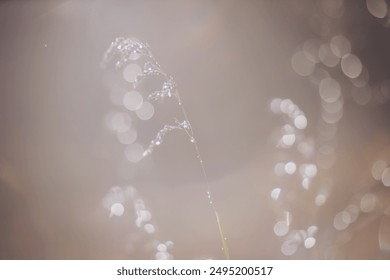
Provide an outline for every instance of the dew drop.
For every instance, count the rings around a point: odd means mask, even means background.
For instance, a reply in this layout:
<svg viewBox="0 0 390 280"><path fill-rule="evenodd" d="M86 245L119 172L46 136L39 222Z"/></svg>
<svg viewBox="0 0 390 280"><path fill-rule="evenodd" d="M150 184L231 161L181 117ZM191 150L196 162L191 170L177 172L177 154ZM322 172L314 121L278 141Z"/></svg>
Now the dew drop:
<svg viewBox="0 0 390 280"><path fill-rule="evenodd" d="M341 58L344 56L349 54L351 50L351 44L349 40L343 36L341 35L337 35L332 38L330 43L330 47L332 51L336 56Z"/></svg>
<svg viewBox="0 0 390 280"><path fill-rule="evenodd" d="M334 102L338 100L340 98L341 94L341 89L340 85L337 80L330 78L326 78L321 81L319 89L319 92L322 99L327 102Z"/></svg>
<svg viewBox="0 0 390 280"><path fill-rule="evenodd" d="M305 239L304 244L305 248L309 249L313 247L314 247L314 246L316 243L316 239L313 237L309 237Z"/></svg>
<svg viewBox="0 0 390 280"><path fill-rule="evenodd" d="M341 61L341 66L343 73L351 79L356 78L361 74L363 68L360 60L356 55L352 54L347 54L349 55L344 56Z"/></svg>
<svg viewBox="0 0 390 280"><path fill-rule="evenodd" d="M114 203L113 205L112 203L110 217L115 216L122 216L124 212L124 208L123 204L119 203Z"/></svg>
<svg viewBox="0 0 390 280"><path fill-rule="evenodd" d="M303 51L299 51L293 55L291 62L292 67L295 72L299 75L304 76L308 76L313 72L315 65L313 62L306 57Z"/></svg>
<svg viewBox="0 0 390 280"><path fill-rule="evenodd" d="M302 130L303 128L304 130L307 126L307 118L303 115L297 115L299 116L295 117L294 122L295 127Z"/></svg>
<svg viewBox="0 0 390 280"><path fill-rule="evenodd" d="M138 76L142 75L142 71L141 67L137 64L131 63L126 66L123 71L123 77L127 82L134 83L137 81L138 77Z"/></svg>
<svg viewBox="0 0 390 280"><path fill-rule="evenodd" d="M291 175L295 173L296 169L296 164L293 162L287 162L285 166L284 165L284 170L287 174Z"/></svg>
<svg viewBox="0 0 390 280"><path fill-rule="evenodd" d="M307 234L311 237L315 235L318 231L318 227L314 225L313 226L309 226L307 230Z"/></svg>
<svg viewBox="0 0 390 280"><path fill-rule="evenodd" d="M295 134L286 134L282 136L282 140L281 138L283 144L287 146L292 146L295 142L296 139Z"/></svg>
<svg viewBox="0 0 390 280"><path fill-rule="evenodd" d="M136 114L139 119L144 120L148 120L152 118L154 114L154 107L151 103L147 102L143 102L142 106L138 109L137 108Z"/></svg>
<svg viewBox="0 0 390 280"><path fill-rule="evenodd" d="M271 192L270 196L271 196L272 199L277 200L278 200L281 192L281 189L279 188L274 188Z"/></svg>
<svg viewBox="0 0 390 280"><path fill-rule="evenodd" d="M157 246L157 250L161 252L166 252L167 250L167 246L165 244L161 243Z"/></svg>
<svg viewBox="0 0 390 280"><path fill-rule="evenodd" d="M125 150L125 155L127 159L131 162L135 163L140 161L142 159L145 152L144 149L141 144L137 143L133 143L133 144L128 145Z"/></svg>
<svg viewBox="0 0 390 280"><path fill-rule="evenodd" d="M346 229L348 227L349 223L345 222L345 216L349 214L348 213L344 211L340 211L342 212L337 213L334 218L333 224L335 228L336 229L341 231L342 230Z"/></svg>
<svg viewBox="0 0 390 280"><path fill-rule="evenodd" d="M335 55L332 51L330 45L331 44L322 44L319 50L319 55L321 62L325 65L329 67L334 67L339 63L340 59L340 58Z"/></svg>
<svg viewBox="0 0 390 280"><path fill-rule="evenodd" d="M141 94L139 92L135 91L130 91L125 94L123 98L123 103L124 107L128 109L128 110L135 111L139 109L142 106L143 102L143 98Z"/></svg>
<svg viewBox="0 0 390 280"><path fill-rule="evenodd" d="M273 229L275 234L280 237L283 236L284 236L288 233L289 229L289 226L287 222L285 221L279 221L274 225L274 229Z"/></svg>
<svg viewBox="0 0 390 280"><path fill-rule="evenodd" d="M387 12L387 5L385 1L383 0L366 0L367 7L369 12L375 17L379 18L383 18L386 16Z"/></svg>
<svg viewBox="0 0 390 280"><path fill-rule="evenodd" d="M136 131L133 127L128 130L124 132L117 132L117 138L120 143L128 145L131 144L136 141L138 135L137 133L137 129Z"/></svg>
<svg viewBox="0 0 390 280"><path fill-rule="evenodd" d="M155 232L155 227L151 224L145 224L144 226L144 230L147 232L145 233L152 234Z"/></svg>
<svg viewBox="0 0 390 280"><path fill-rule="evenodd" d="M296 241L292 240L287 240L282 244L281 248L281 252L286 256L290 256L296 253L297 249L298 249L298 245Z"/></svg>

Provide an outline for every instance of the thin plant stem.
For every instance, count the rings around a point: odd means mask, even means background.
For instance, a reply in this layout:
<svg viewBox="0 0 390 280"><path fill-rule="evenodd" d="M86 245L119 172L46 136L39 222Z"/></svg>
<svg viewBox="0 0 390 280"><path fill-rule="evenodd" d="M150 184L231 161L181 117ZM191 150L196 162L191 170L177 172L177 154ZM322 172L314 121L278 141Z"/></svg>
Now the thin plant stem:
<svg viewBox="0 0 390 280"><path fill-rule="evenodd" d="M203 177L206 183L206 185L209 201L211 205L213 211L215 215L216 220L218 227L221 243L223 247L222 248L224 252L225 259L230 259L229 248L228 249L227 239L224 233L220 217L214 204L212 200L211 199L211 191L210 182L207 175L204 162L201 156L200 150L196 140L193 142L197 158L198 158L201 168ZM185 120L189 122L187 114L185 109L181 101L180 95L178 91L176 92L178 100L178 101L182 111ZM190 139L195 139L193 130L191 126L190 126L189 130L185 130Z"/></svg>

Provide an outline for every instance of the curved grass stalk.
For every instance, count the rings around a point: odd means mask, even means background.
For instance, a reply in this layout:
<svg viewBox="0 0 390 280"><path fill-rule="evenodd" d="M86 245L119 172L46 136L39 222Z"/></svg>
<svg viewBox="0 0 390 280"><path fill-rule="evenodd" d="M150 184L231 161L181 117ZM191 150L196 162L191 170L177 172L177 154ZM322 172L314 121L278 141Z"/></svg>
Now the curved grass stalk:
<svg viewBox="0 0 390 280"><path fill-rule="evenodd" d="M184 130L191 142L194 146L195 152L201 168L202 175L206 185L206 191L208 199L214 213L216 221L218 227L219 235L225 259L230 259L229 250L226 237L223 229L221 220L212 199L210 182L208 178L204 162L201 156L200 150L187 114L182 102L179 92L172 77L167 75L153 56L148 45L140 42L134 39L119 37L112 42L109 48L105 53L103 58L102 65L104 67L111 61L116 58L115 67L122 68L125 64L137 59L142 56L147 59L143 67L142 73L138 75L133 84L135 89L143 79L148 76L161 75L166 79L162 86L162 89L154 92L148 96L148 100L162 103L166 98L175 97L182 112L182 122L175 118L175 124L171 125L165 125L157 134L143 154L144 157L150 155L157 146L161 144L166 133L175 130Z"/></svg>

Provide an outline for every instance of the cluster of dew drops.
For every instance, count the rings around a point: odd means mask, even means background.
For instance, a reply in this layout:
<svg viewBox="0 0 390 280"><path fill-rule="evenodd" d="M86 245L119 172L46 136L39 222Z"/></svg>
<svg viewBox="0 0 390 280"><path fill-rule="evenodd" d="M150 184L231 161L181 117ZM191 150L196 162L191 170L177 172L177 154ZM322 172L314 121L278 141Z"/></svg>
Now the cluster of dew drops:
<svg viewBox="0 0 390 280"><path fill-rule="evenodd" d="M133 38L118 37L111 44L105 53L101 65L105 69L113 60L116 69L121 71L123 80L127 82L127 87L112 88L110 95L111 103L123 109L108 113L106 120L107 127L116 135L118 141L125 146L124 155L130 163L138 163L144 158L152 154L155 149L162 144L166 134L175 131L184 131L195 148L196 156L202 168L203 176L207 179L203 163L191 125L188 119L179 95L176 84L172 76L167 75L153 56L148 45ZM171 123L166 124L159 130L146 148L137 141L138 136L137 121L147 121L153 118L155 111L155 107L169 99L173 99L181 110L180 116L173 116ZM134 205L137 216L135 223L137 227L142 229L148 234L155 234L155 227L151 222L151 214L142 200L130 197L130 200ZM111 201L104 205L110 212L110 216L122 216L124 212L123 188L113 187L106 196L105 201ZM159 76L163 81L160 88L145 95L140 92L140 85L151 76ZM169 241L163 244L157 242L155 247L158 251L155 256L158 259L169 259L173 257L167 250L173 247L173 242ZM210 190L208 185L207 196L209 203L213 204ZM137 191L131 186L133 194Z"/></svg>
<svg viewBox="0 0 390 280"><path fill-rule="evenodd" d="M116 135L118 142L124 146L124 156L130 163L135 164L152 153L156 147L161 145L166 134L175 130L183 130L190 136L191 142L194 142L190 123L185 117L181 120L174 118L172 124L166 124L157 132L155 137L146 148L137 141L139 129L136 125L137 121L147 121L153 118L156 104L161 103L170 98L175 98L181 107L181 102L176 89L176 85L173 78L164 73L152 54L148 45L132 38L117 37L111 44L103 56L102 67L108 67L113 60L115 68L121 72L123 80L127 82L128 86L112 87L110 94L111 103L122 109L108 113L106 120L107 127ZM156 235L156 227L152 220L152 214L134 186L113 186L103 199L103 205L110 213L110 217L121 217L125 212L125 206L131 205L135 214L134 225L147 235ZM151 247L155 250L154 258L159 259L172 259L173 255L170 251L174 245L172 241L162 242L153 239ZM146 96L139 91L139 86L150 76L160 76L164 79L161 88L150 93ZM133 248L133 243L130 239L128 248Z"/></svg>

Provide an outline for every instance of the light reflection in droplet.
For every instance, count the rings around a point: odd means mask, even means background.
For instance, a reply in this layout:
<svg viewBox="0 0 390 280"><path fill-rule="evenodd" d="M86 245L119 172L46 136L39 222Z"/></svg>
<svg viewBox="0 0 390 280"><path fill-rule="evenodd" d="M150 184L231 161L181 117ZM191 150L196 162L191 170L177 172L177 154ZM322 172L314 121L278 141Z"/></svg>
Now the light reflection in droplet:
<svg viewBox="0 0 390 280"><path fill-rule="evenodd" d="M315 246L316 242L316 239L313 237L309 237L305 239L304 244L305 248L309 249Z"/></svg>
<svg viewBox="0 0 390 280"><path fill-rule="evenodd" d="M127 159L131 162L135 163L140 161L143 157L143 155L144 149L142 145L138 143L134 143L129 145L128 145L125 150L125 155Z"/></svg>
<svg viewBox="0 0 390 280"><path fill-rule="evenodd" d="M334 67L339 64L340 58L335 55L332 51L330 47L330 44L322 44L319 50L319 55L321 62L325 65L329 67Z"/></svg>
<svg viewBox="0 0 390 280"><path fill-rule="evenodd" d="M323 100L329 103L337 101L340 98L341 94L341 89L340 85L337 80L336 80L332 78L326 78L321 81L320 85L319 90L320 95Z"/></svg>
<svg viewBox="0 0 390 280"><path fill-rule="evenodd" d="M343 110L340 110L334 113L330 113L324 110L322 110L321 113L321 117L324 122L328 124L334 124L338 123L341 119L343 115Z"/></svg>
<svg viewBox="0 0 390 280"><path fill-rule="evenodd" d="M325 70L321 68L317 67L316 67L312 74L309 76L309 80L312 84L317 85L319 85L322 80L330 77L330 74Z"/></svg>
<svg viewBox="0 0 390 280"><path fill-rule="evenodd" d="M341 62L341 66L343 73L351 79L356 78L361 74L363 68L360 60L356 55L352 54L347 54L349 55L343 56Z"/></svg>
<svg viewBox="0 0 390 280"><path fill-rule="evenodd" d="M330 47L332 51L337 57L341 58L344 56L349 54L351 50L351 44L349 40L348 39L341 35L337 35L332 38L330 42Z"/></svg>
<svg viewBox="0 0 390 280"><path fill-rule="evenodd" d="M103 201L103 205L106 209L110 210L113 204L117 203L121 203L122 205L125 201L125 197L122 188L121 188L117 186L113 186L109 191L104 197L102 203Z"/></svg>
<svg viewBox="0 0 390 280"><path fill-rule="evenodd" d="M154 107L151 103L147 102L143 102L142 106L136 111L136 115L137 115L139 119L144 120L148 120L152 118L154 114Z"/></svg>
<svg viewBox="0 0 390 280"><path fill-rule="evenodd" d="M383 185L387 187L390 187L390 167L387 167L387 168L383 170L381 177Z"/></svg>
<svg viewBox="0 0 390 280"><path fill-rule="evenodd" d="M375 17L380 18L384 18L387 14L387 5L385 1L386 0L366 0L367 7L369 12Z"/></svg>
<svg viewBox="0 0 390 280"><path fill-rule="evenodd" d="M297 249L298 249L298 245L296 241L294 240L287 240L282 244L281 248L281 252L286 256L290 256L296 253Z"/></svg>
<svg viewBox="0 0 390 280"><path fill-rule="evenodd" d="M140 75L142 75L142 71L141 67L137 64L131 63L126 66L123 71L123 77L126 81L131 83L135 83Z"/></svg>
<svg viewBox="0 0 390 280"><path fill-rule="evenodd" d="M158 260L167 260L172 259L172 255L166 252L158 252L155 254L155 258Z"/></svg>
<svg viewBox="0 0 390 280"><path fill-rule="evenodd" d="M293 110L294 103L289 99L283 99L280 104L280 108L283 113L285 114L289 114L291 110L292 108Z"/></svg>
<svg viewBox="0 0 390 280"><path fill-rule="evenodd" d="M295 162L289 161L291 162L287 162L284 167L284 171L288 174L290 175L294 174L296 170L296 166Z"/></svg>
<svg viewBox="0 0 390 280"><path fill-rule="evenodd" d="M142 106L143 102L143 98L141 94L137 91L130 91L126 93L123 98L123 103L124 107L128 109L128 110L135 111L139 109Z"/></svg>
<svg viewBox="0 0 390 280"><path fill-rule="evenodd" d="M372 193L367 193L361 198L360 203L360 210L365 213L367 213L371 212L375 209L377 201L376 195Z"/></svg>
<svg viewBox="0 0 390 280"><path fill-rule="evenodd" d="M157 246L157 250L161 252L166 252L167 250L167 246L165 244L161 243Z"/></svg>
<svg viewBox="0 0 390 280"><path fill-rule="evenodd" d="M303 115L297 115L299 116L295 117L294 122L294 126L295 124L296 128L301 129L301 130L306 128L307 126L307 118Z"/></svg>
<svg viewBox="0 0 390 280"><path fill-rule="evenodd" d="M274 188L271 192L270 196L271 196L272 199L277 200L278 200L281 192L281 189L279 188Z"/></svg>
<svg viewBox="0 0 390 280"><path fill-rule="evenodd" d="M345 208L346 213L347 211L350 217L350 223L352 223L356 221L359 215L360 209L355 205L351 205L353 204L349 205Z"/></svg>
<svg viewBox="0 0 390 280"><path fill-rule="evenodd" d="M285 164L281 162L280 162L276 164L274 168L274 171L275 175L280 176L281 176L285 175L285 171L284 168Z"/></svg>
<svg viewBox="0 0 390 280"><path fill-rule="evenodd" d="M270 103L270 108L272 112L276 114L280 114L281 112L281 105L282 99L278 98L273 99Z"/></svg>
<svg viewBox="0 0 390 280"><path fill-rule="evenodd" d="M318 227L314 225L313 226L309 226L307 230L307 232L308 236L313 237L318 231Z"/></svg>
<svg viewBox="0 0 390 280"><path fill-rule="evenodd" d="M387 167L387 163L383 160L376 160L372 166L371 173L372 175L375 180L381 180L382 178L382 174L386 167Z"/></svg>
<svg viewBox="0 0 390 280"><path fill-rule="evenodd" d="M361 72L359 76L355 78L351 79L350 79L352 83L355 87L363 87L368 85L369 79L369 73L366 67L363 67Z"/></svg>
<svg viewBox="0 0 390 280"><path fill-rule="evenodd" d="M123 215L125 209L124 208L123 204L119 203L116 203L112 204L110 211L111 211L110 213L110 217L114 216L118 216L118 217Z"/></svg>
<svg viewBox="0 0 390 280"><path fill-rule="evenodd" d="M311 181L310 179L306 177L307 178L303 178L302 183L301 183L303 188L307 190L309 189L311 185Z"/></svg>
<svg viewBox="0 0 390 280"><path fill-rule="evenodd" d="M174 246L174 242L172 241L166 241L165 244L166 245L168 249L172 249Z"/></svg>
<svg viewBox="0 0 390 280"><path fill-rule="evenodd" d="M287 211L284 211L282 214L283 220L287 222L288 225L290 225L292 221L292 216L291 212Z"/></svg>
<svg viewBox="0 0 390 280"><path fill-rule="evenodd" d="M282 141L284 145L288 146L292 146L295 142L296 139L295 134L286 134L282 136Z"/></svg>
<svg viewBox="0 0 390 280"><path fill-rule="evenodd" d="M333 102L326 102L326 101L322 99L321 102L322 108L328 113L335 114L339 112L339 111L343 109L343 107L344 103L343 98L339 98L339 99Z"/></svg>
<svg viewBox="0 0 390 280"><path fill-rule="evenodd" d="M153 234L155 232L155 228L152 224L148 223L149 224L145 224L144 227L145 232L149 234Z"/></svg>
<svg viewBox="0 0 390 280"><path fill-rule="evenodd" d="M138 210L137 213L138 218L139 218L144 222L149 222L151 219L151 213L149 211L145 210Z"/></svg>
<svg viewBox="0 0 390 280"><path fill-rule="evenodd" d="M324 194L318 194L315 198L315 203L317 206L321 206L326 202L327 198Z"/></svg>
<svg viewBox="0 0 390 280"><path fill-rule="evenodd" d="M299 75L304 76L308 76L313 72L315 65L312 61L307 58L303 52L304 51L297 51L293 56L291 62L292 67L295 72Z"/></svg>
<svg viewBox="0 0 390 280"><path fill-rule="evenodd" d="M286 221L279 221L274 225L274 229L273 229L275 234L280 237L283 236L284 236L288 233L289 229L289 226Z"/></svg>
<svg viewBox="0 0 390 280"><path fill-rule="evenodd" d="M107 124L110 129L117 132L124 132L128 130L130 128L131 124L131 119L129 115L125 113L121 112L113 112L108 114L107 119Z"/></svg>
<svg viewBox="0 0 390 280"><path fill-rule="evenodd" d="M343 230L347 228L349 224L350 223L346 223L342 216L349 215L348 212L340 211L342 212L337 213L334 218L333 224L335 228L335 229L339 230Z"/></svg>
<svg viewBox="0 0 390 280"><path fill-rule="evenodd" d="M314 164L304 164L300 165L300 172L303 177L315 178L314 177L316 176L317 172L317 166Z"/></svg>
<svg viewBox="0 0 390 280"><path fill-rule="evenodd" d="M347 211L342 211L341 214L341 218L343 222L349 225L351 222L352 224L352 218L349 212Z"/></svg>
<svg viewBox="0 0 390 280"><path fill-rule="evenodd" d="M328 192L329 191L325 188L321 189L323 190L320 190L318 194L316 195L315 199L315 203L317 206L321 206L326 203L327 200L329 195Z"/></svg>

